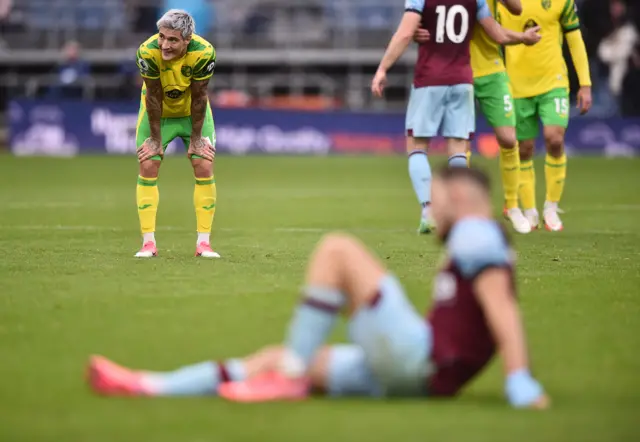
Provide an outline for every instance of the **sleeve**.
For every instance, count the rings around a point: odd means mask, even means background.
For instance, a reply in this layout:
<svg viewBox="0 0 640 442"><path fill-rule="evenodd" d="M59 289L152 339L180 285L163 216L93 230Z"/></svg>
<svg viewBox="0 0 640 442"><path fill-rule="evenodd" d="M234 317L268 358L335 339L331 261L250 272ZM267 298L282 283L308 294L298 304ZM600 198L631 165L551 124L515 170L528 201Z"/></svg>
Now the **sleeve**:
<svg viewBox="0 0 640 442"><path fill-rule="evenodd" d="M450 256L464 277L471 280L488 268L497 267L506 267L510 264L511 260L509 247L503 234L498 226L494 221L484 220L469 220L461 223L454 227L448 245Z"/></svg>
<svg viewBox="0 0 640 442"><path fill-rule="evenodd" d="M423 11L425 6L425 0L405 0L405 12L415 12L421 15Z"/></svg>
<svg viewBox="0 0 640 442"><path fill-rule="evenodd" d="M578 28L577 32L571 32L565 35L572 59L578 78L580 86L591 86L592 82L591 81L588 56L587 54L585 45L580 31Z"/></svg>
<svg viewBox="0 0 640 442"><path fill-rule="evenodd" d="M198 59L195 64L194 71L192 79L198 81L205 80L211 78L214 72L215 68L216 58L216 53L214 47L210 46L204 50L200 57Z"/></svg>
<svg viewBox="0 0 640 442"><path fill-rule="evenodd" d="M486 18L492 17L492 15L487 3L486 0L477 0L477 12L476 17L478 21L482 20Z"/></svg>
<svg viewBox="0 0 640 442"><path fill-rule="evenodd" d="M136 56L136 62L141 75L143 78L154 79L160 79L160 72L156 61L152 53L148 49L141 46L138 50Z"/></svg>
<svg viewBox="0 0 640 442"><path fill-rule="evenodd" d="M578 11L576 3L575 5L575 0L566 0L565 5L561 14L560 20L563 31L567 33L580 29L580 23L579 18L577 13Z"/></svg>

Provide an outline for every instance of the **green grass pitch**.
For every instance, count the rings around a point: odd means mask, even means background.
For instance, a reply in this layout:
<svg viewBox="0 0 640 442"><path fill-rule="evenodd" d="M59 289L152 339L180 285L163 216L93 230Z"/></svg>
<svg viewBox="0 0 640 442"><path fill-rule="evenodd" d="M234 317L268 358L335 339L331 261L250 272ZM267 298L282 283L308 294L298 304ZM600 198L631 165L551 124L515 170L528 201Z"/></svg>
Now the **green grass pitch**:
<svg viewBox="0 0 640 442"><path fill-rule="evenodd" d="M420 310L427 307L436 264L441 254L434 238L416 236L419 211L407 173L406 158L397 157L218 157L216 168L218 195L214 245L224 258L218 262L194 259L195 221L192 204L193 178L185 157L169 157L161 172L158 229L159 259L138 261L132 257L140 244L135 200L136 158L86 157L73 159L17 158L0 155L0 441L151 441L155 442L244 441L396 441L631 442L640 438L640 160L587 158L570 159L563 205L565 232L552 234L543 230L515 238L519 258L518 277L521 300L535 373L553 398L553 409L543 413L510 410L504 399L500 363L495 363L458 398L452 401L329 399L247 406L227 403L214 398L151 399L106 399L93 396L84 385L84 366L90 353L99 353L136 367L165 369L212 358L243 355L265 344L280 342L297 296L308 254L323 232L341 228L358 235L397 273ZM491 171L496 183L495 200L500 207L498 161L473 160ZM544 198L544 166L538 161L538 201ZM342 327L333 339L345 336Z"/></svg>

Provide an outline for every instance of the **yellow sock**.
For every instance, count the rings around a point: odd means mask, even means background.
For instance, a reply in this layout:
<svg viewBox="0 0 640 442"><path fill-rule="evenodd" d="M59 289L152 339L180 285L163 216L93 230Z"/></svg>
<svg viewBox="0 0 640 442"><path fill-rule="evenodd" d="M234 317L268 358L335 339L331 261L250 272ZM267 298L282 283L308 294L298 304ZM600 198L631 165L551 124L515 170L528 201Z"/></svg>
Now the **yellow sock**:
<svg viewBox="0 0 640 442"><path fill-rule="evenodd" d="M137 189L136 193L139 219L142 234L155 232L156 226L156 221L157 209L159 201L159 193L157 185L157 178L145 178L139 175L137 183Z"/></svg>
<svg viewBox="0 0 640 442"><path fill-rule="evenodd" d="M518 208L518 193L520 178L520 163L518 146L514 148L507 149L503 148L500 149L500 164L503 188L504 193L505 205L507 209Z"/></svg>
<svg viewBox="0 0 640 442"><path fill-rule="evenodd" d="M197 224L197 233L210 233L214 217L217 193L216 190L215 180L213 176L206 178L196 178L194 193L194 202Z"/></svg>
<svg viewBox="0 0 640 442"><path fill-rule="evenodd" d="M526 210L529 209L533 209L536 207L535 184L535 175L533 159L520 161L519 186L519 197L522 204L522 208Z"/></svg>
<svg viewBox="0 0 640 442"><path fill-rule="evenodd" d="M566 154L565 154L558 158L553 157L548 154L546 155L545 166L546 190L546 201L553 202L559 202L562 196L566 175Z"/></svg>

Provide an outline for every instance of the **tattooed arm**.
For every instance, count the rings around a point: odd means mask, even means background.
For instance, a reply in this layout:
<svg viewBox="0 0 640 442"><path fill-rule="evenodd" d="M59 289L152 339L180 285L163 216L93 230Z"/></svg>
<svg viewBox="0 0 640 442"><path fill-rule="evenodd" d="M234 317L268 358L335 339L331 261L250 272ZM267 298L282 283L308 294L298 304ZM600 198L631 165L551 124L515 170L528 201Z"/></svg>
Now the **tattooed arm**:
<svg viewBox="0 0 640 442"><path fill-rule="evenodd" d="M147 113L151 132L150 138L161 143L161 122L163 102L163 91L160 79L151 79L145 78L144 80L147 91L145 96Z"/></svg>
<svg viewBox="0 0 640 442"><path fill-rule="evenodd" d="M150 130L150 137L139 147L138 156L140 162L147 160L156 155L163 156L161 129L161 122L163 103L163 93L162 84L160 79L152 79L143 77L146 87L145 101Z"/></svg>
<svg viewBox="0 0 640 442"><path fill-rule="evenodd" d="M191 110L192 128L191 139L198 139L202 137L202 129L206 113L208 101L207 91L209 79L204 79L206 80L192 81L191 86Z"/></svg>
<svg viewBox="0 0 640 442"><path fill-rule="evenodd" d="M213 160L215 151L209 139L209 142L202 137L202 130L207 110L208 102L207 87L208 89L209 78L201 80L193 80L191 83L191 112L192 128L188 153L189 157L194 154L212 162Z"/></svg>

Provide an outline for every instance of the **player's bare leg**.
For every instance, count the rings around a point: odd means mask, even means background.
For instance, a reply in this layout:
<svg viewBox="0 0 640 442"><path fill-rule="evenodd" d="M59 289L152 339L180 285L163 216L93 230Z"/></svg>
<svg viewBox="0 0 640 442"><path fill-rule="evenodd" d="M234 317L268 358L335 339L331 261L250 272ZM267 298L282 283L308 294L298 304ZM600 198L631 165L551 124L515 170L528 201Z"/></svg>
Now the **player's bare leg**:
<svg viewBox="0 0 640 442"><path fill-rule="evenodd" d="M312 254L308 268L303 296L291 322L284 352L277 371L253 378L244 382L228 383L220 386L220 395L228 399L243 402L254 402L284 399L302 399L310 392L313 376L317 378L319 371L312 369L317 353L333 329L337 314L344 309L350 316L362 308L368 308L377 304L380 299L380 288L386 274L384 267L365 248L359 241L347 235L331 234L323 239Z"/></svg>
<svg viewBox="0 0 640 442"><path fill-rule="evenodd" d="M468 167L468 159L467 157L470 144L468 139L452 138L446 138L448 157L449 155L448 161L449 167Z"/></svg>
<svg viewBox="0 0 640 442"><path fill-rule="evenodd" d="M535 140L524 140L519 142L520 164L520 171L519 196L521 205L525 216L529 221L532 230L539 228L539 214L536 205L535 185L536 187L535 173L533 159L535 147Z"/></svg>
<svg viewBox="0 0 640 442"><path fill-rule="evenodd" d="M519 233L529 233L531 230L531 225L518 205L519 169L520 160L515 127L506 126L493 128L500 148L500 165L505 202L504 215L512 224L514 229Z"/></svg>
<svg viewBox="0 0 640 442"><path fill-rule="evenodd" d="M139 174L136 193L139 218L143 240L142 248L136 253L135 257L147 258L157 256L157 249L155 236L157 211L159 199L159 193L157 185L157 181L161 164L161 160L150 159L142 161L139 165Z"/></svg>
<svg viewBox="0 0 640 442"><path fill-rule="evenodd" d="M216 207L216 198L217 194L213 170L213 162L203 158L192 158L191 161L193 167L195 179L194 196L194 204L197 222L197 236L195 256L207 258L218 258L221 256L211 248L210 237Z"/></svg>
<svg viewBox="0 0 640 442"><path fill-rule="evenodd" d="M562 211L557 207L563 193L566 174L566 157L564 149L564 143L565 129L560 126L545 126L544 131L545 142L546 148L545 169L546 195L543 214L543 219L545 224L545 228L550 231L559 231L563 229L563 224L558 214Z"/></svg>
<svg viewBox="0 0 640 442"><path fill-rule="evenodd" d="M430 214L431 188L431 171L427 155L429 144L429 139L421 137L414 137L410 135L406 139L406 148L408 156L409 168L409 174L417 197L421 207L421 217L418 232L420 234L426 234L432 232L435 226Z"/></svg>

